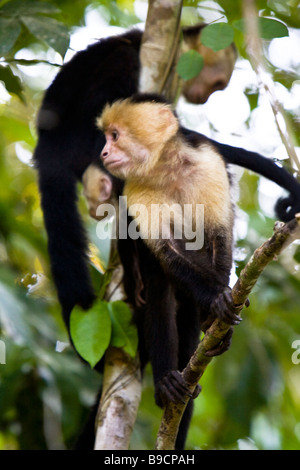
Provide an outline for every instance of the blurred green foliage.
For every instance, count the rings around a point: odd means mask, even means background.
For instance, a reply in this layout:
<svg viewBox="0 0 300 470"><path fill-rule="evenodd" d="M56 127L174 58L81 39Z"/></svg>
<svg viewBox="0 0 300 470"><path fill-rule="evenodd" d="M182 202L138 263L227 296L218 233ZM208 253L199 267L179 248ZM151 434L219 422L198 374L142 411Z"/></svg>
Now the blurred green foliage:
<svg viewBox="0 0 300 470"><path fill-rule="evenodd" d="M37 80L23 64L15 61L17 52L25 48L36 56L31 65L44 57L44 61L57 62L57 57L50 45L63 57L70 32L85 23L85 11L95 8L102 12L108 24L126 27L137 22L133 0L103 1L78 0L36 1L0 1L0 29L1 45L0 80L3 84L0 95L0 341L5 347L5 357L0 357L0 449L63 449L69 447L81 428L101 383L101 377L80 361L68 343L49 269L46 237L39 203L36 176L29 157L36 143L35 118L42 96L43 76ZM217 449L300 449L300 365L292 362L293 342L300 338L300 292L299 245L293 244L264 273L251 296L251 305L245 313L243 322L236 329L230 351L212 362L202 380L203 391L195 403L195 413L187 442L188 448ZM239 206L247 223L245 235L237 239L235 255L237 275L255 248L271 234L274 221L262 212L258 199L259 177L245 173L240 180L241 192ZM162 412L154 404L152 380L149 366L145 376L142 403L132 439L132 449L152 449ZM184 19L188 22L201 20L201 12L206 8L216 9L231 22L242 19L242 0L221 0L213 2L185 1ZM300 13L298 2L282 0L258 0L257 5L261 13L283 21L290 27L300 28ZM270 65L273 78L290 90L299 70L281 71ZM299 120L290 115L295 141L299 143ZM240 55L246 57L242 34L237 33L235 39ZM255 111L258 99L257 94L247 93L251 110ZM81 206L87 225L91 224L81 201ZM51 38L60 36L66 42L51 42ZM57 69L49 65L47 69L54 74Z"/></svg>

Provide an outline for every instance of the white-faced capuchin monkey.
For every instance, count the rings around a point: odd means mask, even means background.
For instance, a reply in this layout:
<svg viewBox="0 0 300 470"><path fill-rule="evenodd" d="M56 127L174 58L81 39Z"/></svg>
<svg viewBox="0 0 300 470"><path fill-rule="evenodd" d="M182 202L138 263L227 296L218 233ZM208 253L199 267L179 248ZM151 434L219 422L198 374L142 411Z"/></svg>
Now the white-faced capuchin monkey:
<svg viewBox="0 0 300 470"><path fill-rule="evenodd" d="M124 284L129 298L134 304L134 297L131 291L134 278L130 271L130 244L136 243L135 250L138 255L144 288L145 302L143 306L135 305L134 316L139 330L140 352L142 360L151 360L154 378L156 403L161 406L168 400L179 401L184 399L187 389L178 371L183 369L198 343L201 330L205 331L216 316L231 325L239 324L240 320L228 286L232 262L232 233L234 218L234 210L230 193L230 176L227 170L227 161L230 150L232 162L238 154L242 164L256 154L214 142L202 135L182 128L171 108L163 99L155 95L137 94L131 98L107 105L97 123L106 136L106 144L102 151L101 156L105 169L118 178L125 180L124 194L127 198L128 210L138 228L141 239L120 241L119 251L124 269ZM267 172L272 174L272 179L289 186L292 195L278 202L276 208L281 220L289 220L300 210L300 186L289 174L264 157L258 155L262 167L260 173ZM183 448L192 412L192 400L190 400L181 423L176 444L177 449ZM202 242L201 246L189 244L191 238L186 236L186 228L190 222L195 240L198 234ZM209 354L216 355L228 349L232 332L230 331L225 342ZM191 220L185 219L185 207L191 207L187 214ZM166 207L172 208L167 217L164 211ZM159 207L158 211L153 212L152 207ZM198 208L204 207L204 224L203 213ZM182 236L178 238L178 229Z"/></svg>
<svg viewBox="0 0 300 470"><path fill-rule="evenodd" d="M154 378L156 403L162 407L166 400L181 401L189 393L178 371L184 367L197 344L201 330L206 329L217 315L230 324L238 324L241 318L236 314L228 285L232 261L232 231L234 214L230 193L230 182L224 160L218 151L201 135L197 141L189 139L181 129L177 119L167 104L152 95L137 95L132 98L107 106L98 122L98 126L105 132L106 144L101 154L105 168L117 177L125 180L124 194L128 199L129 214L135 217L134 210L138 203L140 212L137 222L140 233L146 245L138 247L141 263L148 268L141 273L145 282L145 306L135 310L135 317L139 330L139 339L146 356L151 361ZM203 245L196 249L186 250L186 237L175 239L176 222L175 218L186 206L191 206L192 229L204 231ZM192 409L192 403L187 409L175 448L183 448ZM163 212L159 211L159 220L154 222L151 217L152 205L175 208L172 216L166 220ZM197 210L197 204L204 205L204 224ZM127 263L122 259L126 278L129 259ZM179 218L179 222L185 234L185 221ZM162 238L162 232L170 230L168 238Z"/></svg>

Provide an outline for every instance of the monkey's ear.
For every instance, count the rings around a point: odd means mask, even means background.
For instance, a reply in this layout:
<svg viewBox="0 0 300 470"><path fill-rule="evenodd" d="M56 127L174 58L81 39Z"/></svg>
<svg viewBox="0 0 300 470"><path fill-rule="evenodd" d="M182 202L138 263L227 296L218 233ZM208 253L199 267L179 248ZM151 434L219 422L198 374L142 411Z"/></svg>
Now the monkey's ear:
<svg viewBox="0 0 300 470"><path fill-rule="evenodd" d="M108 175L104 174L100 177L99 178L98 182L99 188L99 202L104 202L110 199L110 198L112 194L112 182L111 178Z"/></svg>
<svg viewBox="0 0 300 470"><path fill-rule="evenodd" d="M83 175L82 179L83 185L83 193L85 197L89 200L95 200L98 204L106 201L111 198L113 188L112 185L112 181L109 175L107 174L97 166L92 163L86 170Z"/></svg>
<svg viewBox="0 0 300 470"><path fill-rule="evenodd" d="M179 126L178 121L176 117L170 108L166 107L162 107L159 111L159 122L161 122L170 135L176 134L177 131Z"/></svg>

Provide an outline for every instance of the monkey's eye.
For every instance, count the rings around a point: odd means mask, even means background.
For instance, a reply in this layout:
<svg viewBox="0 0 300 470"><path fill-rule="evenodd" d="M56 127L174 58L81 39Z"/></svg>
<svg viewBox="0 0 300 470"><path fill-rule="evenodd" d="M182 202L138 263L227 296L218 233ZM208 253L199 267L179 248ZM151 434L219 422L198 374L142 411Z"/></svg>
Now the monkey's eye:
<svg viewBox="0 0 300 470"><path fill-rule="evenodd" d="M111 134L114 142L116 142L118 140L119 134L117 130L113 130Z"/></svg>

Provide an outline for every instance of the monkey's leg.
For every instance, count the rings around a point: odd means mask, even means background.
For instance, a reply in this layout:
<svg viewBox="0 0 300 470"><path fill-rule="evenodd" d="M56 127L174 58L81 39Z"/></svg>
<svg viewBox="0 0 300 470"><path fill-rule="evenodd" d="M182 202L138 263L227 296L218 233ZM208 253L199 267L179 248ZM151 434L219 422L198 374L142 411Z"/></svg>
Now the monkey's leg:
<svg viewBox="0 0 300 470"><path fill-rule="evenodd" d="M176 319L179 345L178 354L178 370L173 370L167 373L160 381L157 387L165 401L168 401L185 403L188 397L193 398L197 397L201 390L200 386L197 386L193 394L191 393L183 377L180 372L185 368L190 358L196 349L199 342L200 330L199 312L194 301L178 289L176 291L176 298L178 307Z"/></svg>

